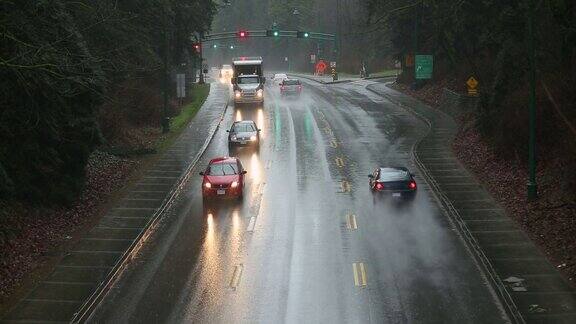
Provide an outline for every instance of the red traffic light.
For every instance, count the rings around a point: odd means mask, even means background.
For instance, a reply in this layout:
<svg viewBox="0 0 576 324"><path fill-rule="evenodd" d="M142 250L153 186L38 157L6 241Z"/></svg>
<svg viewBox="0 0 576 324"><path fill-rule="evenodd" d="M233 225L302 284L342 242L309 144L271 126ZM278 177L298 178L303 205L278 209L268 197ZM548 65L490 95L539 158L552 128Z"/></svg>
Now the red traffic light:
<svg viewBox="0 0 576 324"><path fill-rule="evenodd" d="M201 44L199 43L195 43L193 44L193 48L194 48L196 52L200 53L201 51Z"/></svg>
<svg viewBox="0 0 576 324"><path fill-rule="evenodd" d="M241 38L249 37L248 36L249 33L248 32L244 30L241 30L237 32L237 36Z"/></svg>

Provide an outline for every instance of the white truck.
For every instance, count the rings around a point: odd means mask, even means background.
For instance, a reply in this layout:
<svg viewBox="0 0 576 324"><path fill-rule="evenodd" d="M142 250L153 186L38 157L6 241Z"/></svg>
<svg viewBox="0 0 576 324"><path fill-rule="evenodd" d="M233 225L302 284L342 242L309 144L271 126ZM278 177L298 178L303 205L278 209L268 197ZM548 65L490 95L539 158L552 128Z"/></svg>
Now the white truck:
<svg viewBox="0 0 576 324"><path fill-rule="evenodd" d="M239 57L233 59L233 74L231 82L233 86L234 96L234 104L240 104L249 103L262 104L264 101L264 91L265 77L263 77L263 62L262 57Z"/></svg>

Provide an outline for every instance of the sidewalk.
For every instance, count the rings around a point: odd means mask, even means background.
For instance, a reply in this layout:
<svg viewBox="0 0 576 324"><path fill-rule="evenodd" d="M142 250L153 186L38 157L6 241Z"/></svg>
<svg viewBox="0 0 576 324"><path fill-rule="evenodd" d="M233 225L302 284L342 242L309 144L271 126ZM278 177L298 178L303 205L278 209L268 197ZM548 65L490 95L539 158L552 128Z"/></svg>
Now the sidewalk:
<svg viewBox="0 0 576 324"><path fill-rule="evenodd" d="M80 321L85 312L91 310L106 293L131 260L147 237L155 228L164 213L163 212L177 194L182 184L188 179L190 170L204 151L218 127L228 104L228 88L213 82L208 98L195 117L171 147L160 157L156 163L143 172L144 176L127 190L127 195L98 222L56 265L53 272L44 279L0 321L5 322L70 322L73 318Z"/></svg>
<svg viewBox="0 0 576 324"><path fill-rule="evenodd" d="M370 84L367 89L409 110L427 122L430 126L429 134L415 146L414 158L445 209L469 246L478 262L486 271L488 277L496 292L506 305L508 313L518 322L539 323L576 323L576 291L547 260L533 243L525 234L505 213L475 177L460 164L451 149L451 144L458 131L458 125L449 115L430 107L413 98L391 89L382 83Z"/></svg>

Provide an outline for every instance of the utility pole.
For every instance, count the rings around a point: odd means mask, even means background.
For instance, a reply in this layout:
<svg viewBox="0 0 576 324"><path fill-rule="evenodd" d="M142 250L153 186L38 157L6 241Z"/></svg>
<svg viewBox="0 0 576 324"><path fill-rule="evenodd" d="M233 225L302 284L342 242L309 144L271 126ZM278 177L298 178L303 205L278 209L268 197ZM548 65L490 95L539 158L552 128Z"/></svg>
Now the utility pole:
<svg viewBox="0 0 576 324"><path fill-rule="evenodd" d="M530 70L529 74L530 84L529 107L529 179L527 191L528 199L532 201L537 199L536 165L536 104L536 78L535 55L535 29L534 25L535 17L535 5L534 0L529 0L529 24L528 28L529 30L529 52Z"/></svg>
<svg viewBox="0 0 576 324"><path fill-rule="evenodd" d="M414 86L417 87L418 85L418 80L416 77L416 57L418 50L419 38L418 40L419 28L419 8L420 2L419 2L415 4L414 30L413 47L413 54L414 76Z"/></svg>
<svg viewBox="0 0 576 324"><path fill-rule="evenodd" d="M342 0L337 0L336 7L337 14L336 18L337 24L337 35L336 40L337 44L336 45L337 49L336 56L336 61L338 65L340 65L341 53L342 42L341 41L342 37L341 36L341 31L340 10L340 5L341 7L340 1Z"/></svg>
<svg viewBox="0 0 576 324"><path fill-rule="evenodd" d="M204 79L203 54L203 45L202 43L203 33L200 33L199 36L199 40L200 48L199 53L200 63L200 67L199 84L203 84L205 83Z"/></svg>

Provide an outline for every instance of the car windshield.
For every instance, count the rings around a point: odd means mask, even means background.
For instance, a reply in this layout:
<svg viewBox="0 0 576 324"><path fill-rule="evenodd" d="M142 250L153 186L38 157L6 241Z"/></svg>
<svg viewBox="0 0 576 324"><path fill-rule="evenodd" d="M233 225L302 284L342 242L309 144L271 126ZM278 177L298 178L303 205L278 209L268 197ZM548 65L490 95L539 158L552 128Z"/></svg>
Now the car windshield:
<svg viewBox="0 0 576 324"><path fill-rule="evenodd" d="M286 85L300 85L300 81L298 80L284 80L283 84Z"/></svg>
<svg viewBox="0 0 576 324"><path fill-rule="evenodd" d="M277 79L286 79L287 77L287 75L285 74L276 74L274 78Z"/></svg>
<svg viewBox="0 0 576 324"><path fill-rule="evenodd" d="M379 180L384 182L389 181L404 181L409 180L409 174L407 171L395 169L383 168L380 171L380 175Z"/></svg>
<svg viewBox="0 0 576 324"><path fill-rule="evenodd" d="M255 130L254 126L252 124L246 123L238 123L240 124L235 124L233 127L233 131L237 133L242 132L254 132Z"/></svg>
<svg viewBox="0 0 576 324"><path fill-rule="evenodd" d="M226 69L227 70L232 69L230 65L224 65L223 64L222 69Z"/></svg>
<svg viewBox="0 0 576 324"><path fill-rule="evenodd" d="M238 78L238 84L258 84L259 82L259 78L257 77L240 77L242 78Z"/></svg>
<svg viewBox="0 0 576 324"><path fill-rule="evenodd" d="M236 164L228 163L219 163L217 164L212 164L208 169L207 173L208 175L217 176L222 176L238 174L238 169Z"/></svg>

